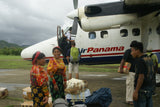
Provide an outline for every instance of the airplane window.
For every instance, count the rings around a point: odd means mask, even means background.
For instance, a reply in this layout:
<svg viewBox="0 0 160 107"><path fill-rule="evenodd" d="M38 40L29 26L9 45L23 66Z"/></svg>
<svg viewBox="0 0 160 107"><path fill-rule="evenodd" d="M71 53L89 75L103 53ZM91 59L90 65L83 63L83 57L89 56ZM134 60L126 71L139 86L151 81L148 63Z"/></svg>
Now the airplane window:
<svg viewBox="0 0 160 107"><path fill-rule="evenodd" d="M94 32L89 32L89 38L91 39L95 39L96 37L96 33Z"/></svg>
<svg viewBox="0 0 160 107"><path fill-rule="evenodd" d="M159 34L160 36L160 23L156 29L157 34Z"/></svg>
<svg viewBox="0 0 160 107"><path fill-rule="evenodd" d="M140 29L138 28L134 28L133 30L132 28L132 32L133 36L139 36L140 34Z"/></svg>
<svg viewBox="0 0 160 107"><path fill-rule="evenodd" d="M101 38L107 38L108 36L108 31L101 31Z"/></svg>
<svg viewBox="0 0 160 107"><path fill-rule="evenodd" d="M122 29L121 31L120 29L120 33L121 37L127 37L128 35L128 30L126 29Z"/></svg>

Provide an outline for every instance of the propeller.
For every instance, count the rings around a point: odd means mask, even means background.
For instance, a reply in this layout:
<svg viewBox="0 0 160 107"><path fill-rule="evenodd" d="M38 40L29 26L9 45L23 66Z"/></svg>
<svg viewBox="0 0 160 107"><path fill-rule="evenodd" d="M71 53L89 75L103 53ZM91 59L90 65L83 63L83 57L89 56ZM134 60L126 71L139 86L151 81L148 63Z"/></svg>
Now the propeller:
<svg viewBox="0 0 160 107"><path fill-rule="evenodd" d="M76 35L77 33L78 23L79 19L78 16L78 8L77 10L78 6L78 0L73 0L73 5L75 10L74 10L67 15L68 18L74 19L71 32L72 35Z"/></svg>
<svg viewBox="0 0 160 107"><path fill-rule="evenodd" d="M77 9L78 5L78 0L73 0L74 9Z"/></svg>
<svg viewBox="0 0 160 107"><path fill-rule="evenodd" d="M72 27L71 34L76 35L77 34L78 22L78 17L74 17L74 19Z"/></svg>

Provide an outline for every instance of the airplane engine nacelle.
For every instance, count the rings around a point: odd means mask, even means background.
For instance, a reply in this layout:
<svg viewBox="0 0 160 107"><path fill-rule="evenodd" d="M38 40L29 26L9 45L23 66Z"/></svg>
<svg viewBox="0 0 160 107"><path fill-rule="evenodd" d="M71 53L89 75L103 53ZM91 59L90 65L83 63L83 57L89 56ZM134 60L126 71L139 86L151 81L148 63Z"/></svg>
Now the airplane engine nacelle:
<svg viewBox="0 0 160 107"><path fill-rule="evenodd" d="M112 28L112 26L121 25L123 24L134 20L137 19L137 15L132 13L133 14L119 14L115 15L103 16L92 17L88 17L85 15L84 8L80 8L79 11L79 18L81 26L84 31L92 31L101 30L105 29Z"/></svg>

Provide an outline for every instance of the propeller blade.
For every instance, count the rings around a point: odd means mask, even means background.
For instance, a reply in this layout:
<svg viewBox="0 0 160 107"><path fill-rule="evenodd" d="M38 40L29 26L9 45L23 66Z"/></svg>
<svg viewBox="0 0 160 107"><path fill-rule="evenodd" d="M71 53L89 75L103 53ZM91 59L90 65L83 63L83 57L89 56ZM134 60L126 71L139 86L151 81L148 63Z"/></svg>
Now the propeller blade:
<svg viewBox="0 0 160 107"><path fill-rule="evenodd" d="M78 21L78 17L74 17L74 19L72 27L71 34L72 34L76 35L77 33Z"/></svg>
<svg viewBox="0 0 160 107"><path fill-rule="evenodd" d="M74 9L77 9L78 7L78 0L73 0Z"/></svg>

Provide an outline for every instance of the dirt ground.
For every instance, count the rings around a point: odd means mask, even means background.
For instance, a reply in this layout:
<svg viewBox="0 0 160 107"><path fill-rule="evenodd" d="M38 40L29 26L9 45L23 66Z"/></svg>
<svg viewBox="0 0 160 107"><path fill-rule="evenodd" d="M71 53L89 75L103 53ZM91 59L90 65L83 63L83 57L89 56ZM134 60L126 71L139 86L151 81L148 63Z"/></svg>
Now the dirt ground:
<svg viewBox="0 0 160 107"><path fill-rule="evenodd" d="M125 81L126 75L124 74L115 73L111 72L80 72L80 79L89 81L88 82L88 88L90 89L91 93L103 87L110 88L111 90L112 98L112 102L110 106L111 107L133 107L132 105L128 105L124 103L125 101ZM9 105L15 105L15 107L18 105L19 105L23 102L19 99L23 99L22 94L22 89L30 85L29 82L29 70L23 70L19 69L13 70L0 69L0 87L7 87L9 91L9 96L3 99L0 99L0 107L5 107ZM156 91L158 95L154 97L153 98L154 107L158 107L160 103L160 87L157 87Z"/></svg>

